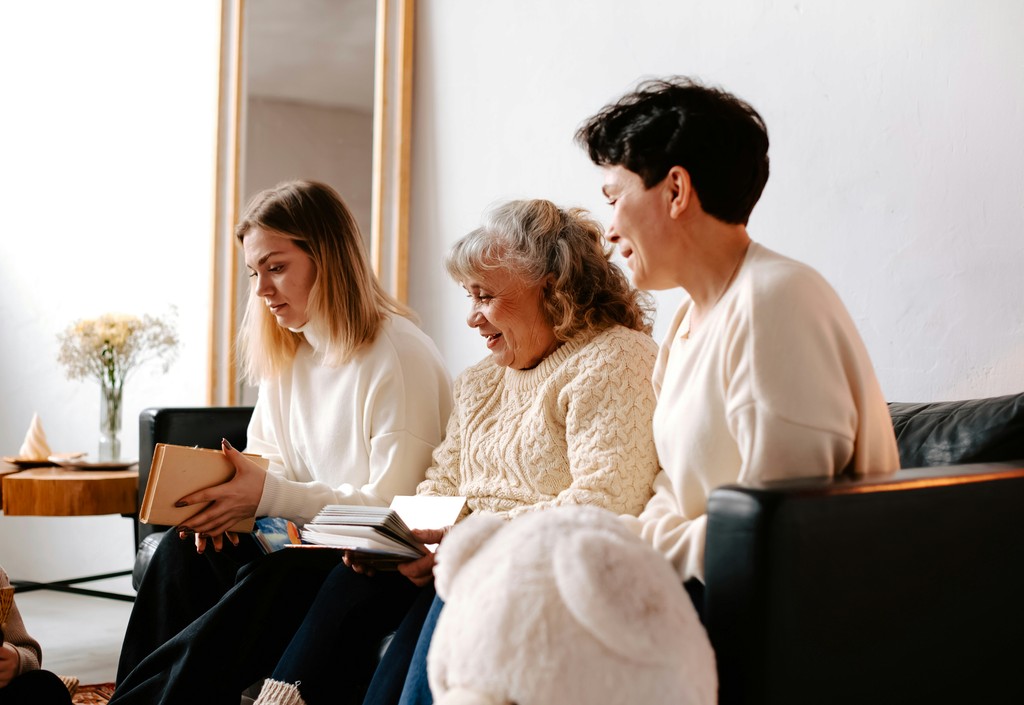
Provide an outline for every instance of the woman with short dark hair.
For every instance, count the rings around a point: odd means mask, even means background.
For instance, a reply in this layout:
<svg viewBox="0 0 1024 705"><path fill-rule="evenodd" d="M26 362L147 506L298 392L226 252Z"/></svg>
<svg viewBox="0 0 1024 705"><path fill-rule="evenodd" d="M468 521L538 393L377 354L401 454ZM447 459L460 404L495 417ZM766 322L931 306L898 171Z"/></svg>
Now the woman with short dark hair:
<svg viewBox="0 0 1024 705"><path fill-rule="evenodd" d="M768 178L768 135L763 119L750 105L730 93L683 78L647 82L587 120L576 138L605 173L603 191L614 212L606 235L626 259L638 288L653 290L681 288L686 294L664 338L653 378L659 396L653 431L662 468L651 502L630 525L669 560L695 596L702 593L707 497L714 488L729 483L745 484L792 478L893 472L900 467L891 419L867 351L852 319L836 293L819 273L752 240L745 226Z"/></svg>

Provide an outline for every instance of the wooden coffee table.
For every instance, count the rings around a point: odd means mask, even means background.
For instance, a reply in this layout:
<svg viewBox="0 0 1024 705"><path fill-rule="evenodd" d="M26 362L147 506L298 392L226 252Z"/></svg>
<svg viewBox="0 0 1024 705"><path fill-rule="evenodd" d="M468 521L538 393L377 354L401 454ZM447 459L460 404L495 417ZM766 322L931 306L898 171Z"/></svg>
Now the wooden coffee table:
<svg viewBox="0 0 1024 705"><path fill-rule="evenodd" d="M124 470L81 470L56 467L45 467L20 470L5 463L0 466L0 495L4 516L76 516L118 514L134 519L137 515L138 477L137 466ZM12 581L19 592L46 589L132 601L132 596L73 587L78 583L129 575L132 571L122 571L114 573L43 583L31 581Z"/></svg>
<svg viewBox="0 0 1024 705"><path fill-rule="evenodd" d="M137 511L138 474L137 467L125 470L72 470L56 467L29 468L3 477L2 505L4 514L8 516L75 516L111 514L134 515Z"/></svg>

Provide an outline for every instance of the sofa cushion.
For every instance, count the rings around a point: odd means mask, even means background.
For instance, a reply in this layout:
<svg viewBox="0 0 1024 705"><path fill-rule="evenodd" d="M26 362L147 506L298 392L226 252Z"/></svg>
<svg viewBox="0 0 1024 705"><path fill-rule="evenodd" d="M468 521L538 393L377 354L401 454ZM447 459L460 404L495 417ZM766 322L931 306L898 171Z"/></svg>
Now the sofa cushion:
<svg viewBox="0 0 1024 705"><path fill-rule="evenodd" d="M928 403L889 403L889 409L893 421L899 452L901 467L921 467L1024 459L1024 393L1006 396L959 401Z"/></svg>

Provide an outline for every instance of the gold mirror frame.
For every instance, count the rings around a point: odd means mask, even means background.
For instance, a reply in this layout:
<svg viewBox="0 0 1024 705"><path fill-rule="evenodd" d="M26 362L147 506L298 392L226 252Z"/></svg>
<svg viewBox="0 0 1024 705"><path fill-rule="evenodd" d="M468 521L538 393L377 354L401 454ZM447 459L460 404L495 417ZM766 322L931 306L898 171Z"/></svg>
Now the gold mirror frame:
<svg viewBox="0 0 1024 705"><path fill-rule="evenodd" d="M374 270L387 290L401 301L407 302L410 150L411 136L413 52L415 0L377 0L370 250ZM207 404L217 406L238 405L240 382L234 342L241 316L236 300L240 255L232 237L240 206L239 180L242 85L242 49L244 0L221 0L221 43L219 81L220 86L216 164L212 291Z"/></svg>

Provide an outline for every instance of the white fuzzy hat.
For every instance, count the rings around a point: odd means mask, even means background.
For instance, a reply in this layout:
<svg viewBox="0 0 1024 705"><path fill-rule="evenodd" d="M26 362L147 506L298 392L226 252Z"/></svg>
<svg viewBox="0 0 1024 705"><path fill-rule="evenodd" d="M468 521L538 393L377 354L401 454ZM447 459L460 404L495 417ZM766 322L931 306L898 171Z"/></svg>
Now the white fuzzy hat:
<svg viewBox="0 0 1024 705"><path fill-rule="evenodd" d="M446 602L435 631L428 656L428 678L437 705L562 705L578 703L630 704L634 703L711 704L717 701L717 679L714 656L707 635L677 575L661 556L628 531L614 514L592 507L563 507L548 509L507 522L493 516L473 516L452 530L439 547L435 571L437 592Z"/></svg>

